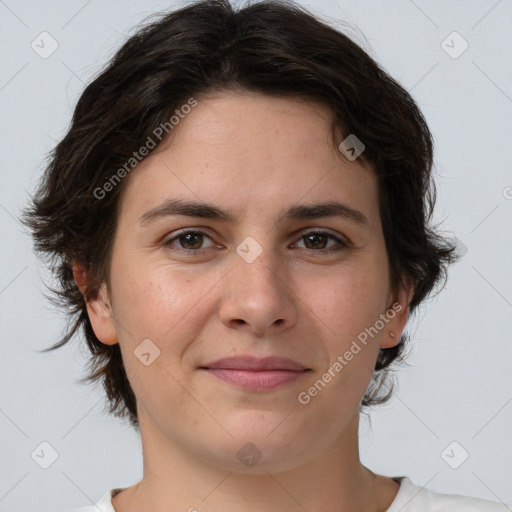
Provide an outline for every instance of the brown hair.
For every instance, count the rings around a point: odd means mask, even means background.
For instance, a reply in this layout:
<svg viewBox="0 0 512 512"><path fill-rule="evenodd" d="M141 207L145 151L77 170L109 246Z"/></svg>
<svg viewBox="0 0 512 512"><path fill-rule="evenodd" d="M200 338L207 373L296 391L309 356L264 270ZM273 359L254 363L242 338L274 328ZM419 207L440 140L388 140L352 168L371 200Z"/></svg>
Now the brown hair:
<svg viewBox="0 0 512 512"><path fill-rule="evenodd" d="M125 42L105 68L86 88L77 103L69 130L52 152L43 177L29 207L25 210L23 221L32 231L36 249L49 257L58 284L49 300L67 310L68 325L60 341L46 351L65 345L81 327L90 350L89 373L82 381L102 381L113 415L128 418L133 426L138 427L136 400L127 377L118 345L105 345L97 339L88 317L85 300L73 277L73 262L83 266L87 273L86 296L95 296L102 282L108 283L112 243L116 227L117 205L127 178L99 199L97 190L120 169L147 140L150 135L190 98L214 91L245 90L286 97L297 97L326 104L333 111L332 137L336 144L351 133L365 144L365 151L359 158L371 163L379 179L379 205L394 291L405 279L414 282L414 293L410 305L411 314L446 274L447 265L455 260L455 248L430 225L436 194L431 172L433 161L433 140L424 118L410 94L393 79L355 42L296 4L275 0L262 1L236 10L225 0L205 0L166 14L143 27ZM402 360L408 337L405 333L395 347L380 350L374 374L361 405L369 406L386 402L394 389L388 378L394 364Z"/></svg>

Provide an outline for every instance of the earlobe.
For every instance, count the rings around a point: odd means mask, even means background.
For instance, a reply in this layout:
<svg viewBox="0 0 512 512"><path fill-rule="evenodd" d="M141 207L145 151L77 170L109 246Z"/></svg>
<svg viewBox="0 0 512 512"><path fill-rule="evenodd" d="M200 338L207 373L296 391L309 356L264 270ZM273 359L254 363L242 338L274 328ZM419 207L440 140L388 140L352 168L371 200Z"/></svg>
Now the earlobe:
<svg viewBox="0 0 512 512"><path fill-rule="evenodd" d="M89 318L95 334L98 339L103 343L109 345L113 345L118 343L117 333L115 327L115 322L106 284L102 283L99 289L94 293L86 293L87 274L84 268L80 265L74 264L73 269L74 278L80 290L84 297Z"/></svg>
<svg viewBox="0 0 512 512"><path fill-rule="evenodd" d="M410 309L409 305L412 299L414 292L413 284L409 283L405 286L401 286L393 302L389 306L386 312L386 316L389 320L383 330L380 346L382 348L392 348L400 343L401 336L406 324L409 315Z"/></svg>

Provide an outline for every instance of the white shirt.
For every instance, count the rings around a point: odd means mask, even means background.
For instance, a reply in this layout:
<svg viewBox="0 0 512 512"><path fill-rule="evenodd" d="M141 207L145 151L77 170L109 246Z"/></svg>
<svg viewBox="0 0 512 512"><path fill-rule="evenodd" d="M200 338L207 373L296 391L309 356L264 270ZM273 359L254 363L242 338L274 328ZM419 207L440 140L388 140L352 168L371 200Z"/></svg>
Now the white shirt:
<svg viewBox="0 0 512 512"><path fill-rule="evenodd" d="M443 494L434 492L422 487L417 486L407 477L392 477L401 484L398 492L393 502L386 512L510 512L509 506L491 501L451 494ZM87 506L76 509L71 512L116 512L112 504L112 497L125 488L116 488L108 490L96 504L96 506Z"/></svg>

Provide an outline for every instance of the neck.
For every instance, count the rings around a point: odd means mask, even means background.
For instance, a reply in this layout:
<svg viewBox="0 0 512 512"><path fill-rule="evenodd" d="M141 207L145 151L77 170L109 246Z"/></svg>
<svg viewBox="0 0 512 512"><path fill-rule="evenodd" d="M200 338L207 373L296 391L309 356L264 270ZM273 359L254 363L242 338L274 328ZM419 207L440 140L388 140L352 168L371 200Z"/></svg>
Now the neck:
<svg viewBox="0 0 512 512"><path fill-rule="evenodd" d="M334 509L338 512L361 510L369 512L381 512L387 509L398 489L398 484L385 484L382 477L378 477L361 464L359 458L358 435L358 416L354 416L342 433L334 446L327 446L323 452L287 470L275 472L270 469L256 471L258 464L243 474L228 466L222 468L205 460L206 457L196 456L163 438L162 433L141 419L141 431L144 459L144 475L139 483L116 496L112 502L117 512L130 512L143 509L158 512L223 510L225 512L243 510L247 512L275 511L290 512L300 510L315 512Z"/></svg>

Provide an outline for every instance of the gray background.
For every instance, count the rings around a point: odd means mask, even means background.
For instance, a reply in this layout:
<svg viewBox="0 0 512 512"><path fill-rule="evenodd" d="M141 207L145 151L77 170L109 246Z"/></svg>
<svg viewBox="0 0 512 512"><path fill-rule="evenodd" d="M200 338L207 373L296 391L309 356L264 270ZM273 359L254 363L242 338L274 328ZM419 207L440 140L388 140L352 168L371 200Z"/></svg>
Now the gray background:
<svg viewBox="0 0 512 512"><path fill-rule="evenodd" d="M468 248L463 260L452 268L446 288L407 325L414 338L409 363L397 373L398 387L393 401L371 413L371 425L364 415L361 422L361 460L376 472L392 476L408 475L415 483L442 492L470 495L512 504L512 388L510 380L512 297L511 237L512 227L512 168L510 154L512 127L512 4L510 0L451 1L401 0L387 1L327 0L303 4L326 18L346 20L362 32L349 34L411 92L426 116L436 141L436 179L439 191L436 218ZM2 110L0 204L1 253L0 294L0 330L2 337L0 367L0 511L62 512L97 501L107 488L131 485L141 477L142 463L139 437L130 427L104 414L101 388L89 388L76 382L83 375L86 352L79 339L50 355L36 352L56 342L65 318L44 299L44 281L49 279L48 271L37 261L29 238L16 219L43 168L45 155L66 132L76 102L84 87L143 18L152 13L179 5L183 2L70 0L36 2L8 0L0 2L1 49L0 102ZM58 459L47 469L42 469L30 455L45 440L58 452ZM44 60L30 45L45 30L58 42L58 49ZM441 43L455 30L470 44L466 51L454 59L464 43L450 35L451 57ZM464 449L470 457L455 470L451 466L461 462ZM455 440L458 444L453 449L443 450Z"/></svg>

